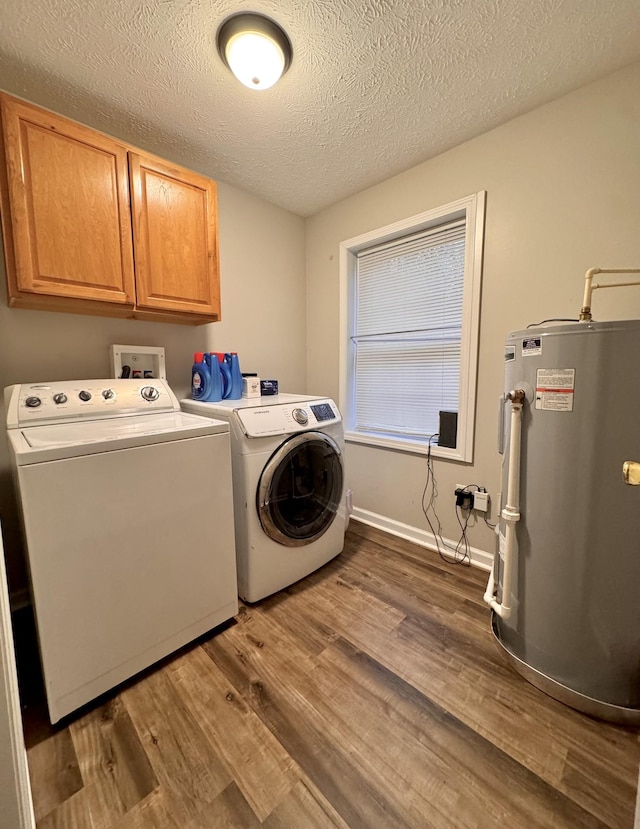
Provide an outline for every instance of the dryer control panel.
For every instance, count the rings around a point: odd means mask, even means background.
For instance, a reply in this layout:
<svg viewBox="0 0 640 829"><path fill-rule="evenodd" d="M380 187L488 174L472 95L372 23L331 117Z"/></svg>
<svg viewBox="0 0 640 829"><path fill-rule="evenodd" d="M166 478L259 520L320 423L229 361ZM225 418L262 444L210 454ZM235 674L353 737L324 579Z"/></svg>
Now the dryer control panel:
<svg viewBox="0 0 640 829"><path fill-rule="evenodd" d="M130 414L137 415L153 412L180 411L179 403L166 383L161 380L125 380L112 378L103 380L58 381L50 383L36 383L11 386L5 389L5 401L7 428L20 428L28 425L99 419Z"/></svg>
<svg viewBox="0 0 640 829"><path fill-rule="evenodd" d="M341 415L334 401L329 399L321 399L287 404L269 405L261 407L239 409L234 412L241 424L246 437L262 437L288 434L312 430L341 421Z"/></svg>

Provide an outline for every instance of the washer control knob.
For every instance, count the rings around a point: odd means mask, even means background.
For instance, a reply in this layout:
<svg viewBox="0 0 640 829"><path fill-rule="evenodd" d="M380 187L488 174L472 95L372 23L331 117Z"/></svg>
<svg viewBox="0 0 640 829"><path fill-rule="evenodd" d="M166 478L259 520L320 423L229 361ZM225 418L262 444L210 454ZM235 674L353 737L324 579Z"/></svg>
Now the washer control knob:
<svg viewBox="0 0 640 829"><path fill-rule="evenodd" d="M62 393L57 393L53 395L53 400L56 405L60 405L66 403L68 399L66 394Z"/></svg>
<svg viewBox="0 0 640 829"><path fill-rule="evenodd" d="M292 413L293 417L298 424L302 425L306 425L308 422L308 417L304 409L299 408L295 408Z"/></svg>
<svg viewBox="0 0 640 829"><path fill-rule="evenodd" d="M146 386L141 389L141 395L144 400L151 402L157 400L159 397L159 392L157 388L153 386Z"/></svg>
<svg viewBox="0 0 640 829"><path fill-rule="evenodd" d="M28 396L25 401L25 406L28 408L36 408L40 406L42 402L40 398L36 396Z"/></svg>
<svg viewBox="0 0 640 829"><path fill-rule="evenodd" d="M92 396L91 393L85 390L81 390L78 395L79 399L84 402L86 402L90 400Z"/></svg>
<svg viewBox="0 0 640 829"><path fill-rule="evenodd" d="M111 389L104 389L102 392L102 397L106 400L110 400L114 399L115 395L115 392Z"/></svg>

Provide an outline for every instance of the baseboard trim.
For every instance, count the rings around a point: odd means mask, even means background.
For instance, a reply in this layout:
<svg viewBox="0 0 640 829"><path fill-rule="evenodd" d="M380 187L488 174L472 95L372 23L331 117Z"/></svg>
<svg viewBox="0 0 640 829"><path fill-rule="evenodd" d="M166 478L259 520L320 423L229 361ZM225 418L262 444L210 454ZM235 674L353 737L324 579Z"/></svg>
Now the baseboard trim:
<svg viewBox="0 0 640 829"><path fill-rule="evenodd" d="M396 536L415 543L436 552L437 548L434 535L422 529L415 527L358 507L354 507L350 518ZM471 565L486 571L491 569L493 563L494 555L482 549L470 546L469 550ZM455 548L456 542L445 537L444 542Z"/></svg>

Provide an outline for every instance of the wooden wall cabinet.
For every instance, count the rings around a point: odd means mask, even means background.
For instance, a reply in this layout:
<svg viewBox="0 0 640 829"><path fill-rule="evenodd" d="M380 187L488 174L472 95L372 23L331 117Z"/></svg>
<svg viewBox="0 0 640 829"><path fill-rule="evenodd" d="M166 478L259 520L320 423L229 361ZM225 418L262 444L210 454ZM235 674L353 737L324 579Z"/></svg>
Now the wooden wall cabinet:
<svg viewBox="0 0 640 829"><path fill-rule="evenodd" d="M220 320L220 307L216 184L211 180L141 152L115 139L17 99L1 95L3 160L0 188L9 306L198 324Z"/></svg>
<svg viewBox="0 0 640 829"><path fill-rule="evenodd" d="M172 311L219 316L220 300L219 291L216 184L210 180L139 153L129 152L129 167L132 203L137 307L151 311Z"/></svg>

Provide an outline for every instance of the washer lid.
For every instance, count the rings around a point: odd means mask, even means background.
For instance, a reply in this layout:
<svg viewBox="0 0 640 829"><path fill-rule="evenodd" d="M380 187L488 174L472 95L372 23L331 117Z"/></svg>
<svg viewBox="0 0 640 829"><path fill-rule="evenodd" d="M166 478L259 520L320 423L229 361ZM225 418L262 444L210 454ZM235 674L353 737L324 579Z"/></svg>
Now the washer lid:
<svg viewBox="0 0 640 829"><path fill-rule="evenodd" d="M229 432L228 424L221 421L178 412L171 412L139 416L119 417L92 421L63 423L8 430L8 436L15 454L17 464L22 465L51 460L56 460L159 443Z"/></svg>

